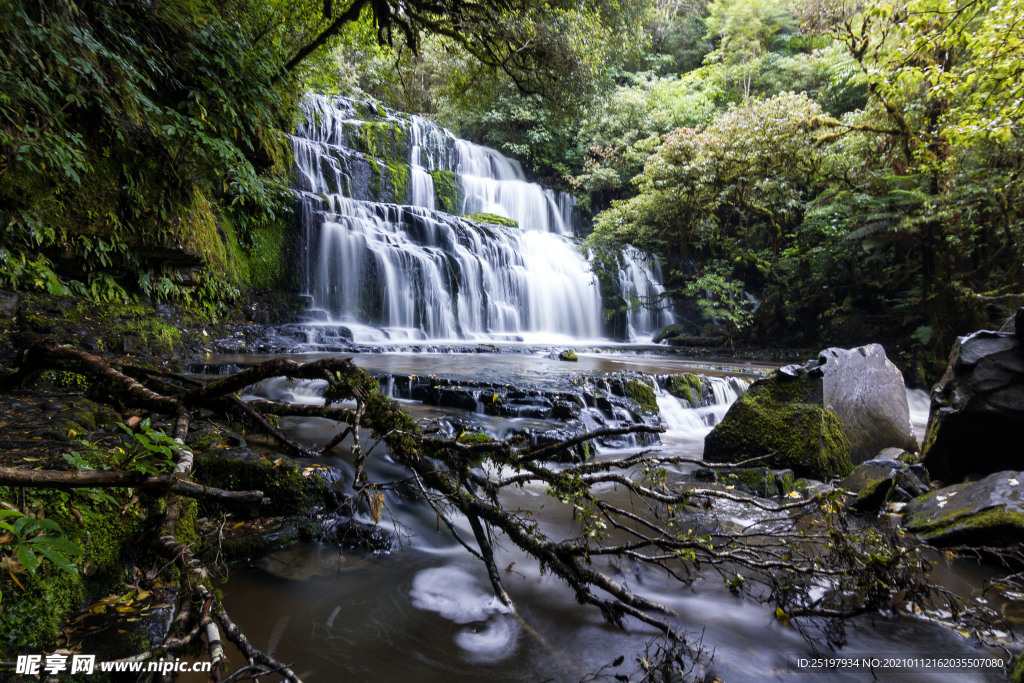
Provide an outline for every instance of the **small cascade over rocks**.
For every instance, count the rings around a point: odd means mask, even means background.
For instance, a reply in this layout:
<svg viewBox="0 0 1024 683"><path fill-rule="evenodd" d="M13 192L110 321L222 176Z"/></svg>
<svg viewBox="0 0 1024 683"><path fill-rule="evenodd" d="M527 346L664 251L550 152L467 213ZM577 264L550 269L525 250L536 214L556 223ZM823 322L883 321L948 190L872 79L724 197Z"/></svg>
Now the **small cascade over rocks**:
<svg viewBox="0 0 1024 683"><path fill-rule="evenodd" d="M367 342L415 340L520 340L539 343L605 339L600 286L578 245L579 219L573 196L529 182L519 163L494 150L461 139L424 119L349 99L311 96L305 101L305 117L292 137L304 243L301 273L309 305L306 329L312 344L328 340ZM621 255L620 298L647 300L662 293L659 270L643 255L632 250ZM629 336L646 341L652 332L673 321L667 312L643 310L629 313Z"/></svg>

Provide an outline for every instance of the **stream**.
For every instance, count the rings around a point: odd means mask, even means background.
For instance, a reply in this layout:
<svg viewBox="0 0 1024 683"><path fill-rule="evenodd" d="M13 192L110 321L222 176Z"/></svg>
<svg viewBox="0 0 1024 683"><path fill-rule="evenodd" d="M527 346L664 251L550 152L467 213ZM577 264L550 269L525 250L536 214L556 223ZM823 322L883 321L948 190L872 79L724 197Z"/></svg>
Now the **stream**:
<svg viewBox="0 0 1024 683"><path fill-rule="evenodd" d="M604 623L598 610L577 606L570 590L557 578L540 574L535 563L507 543L496 546L496 557L521 619L512 618L492 595L484 567L452 538L424 503L390 496L382 524L400 539L400 548L390 553L343 551L328 544L304 543L234 566L223 590L227 607L254 643L287 662L307 681L367 680L380 681L577 681L607 665L606 674L631 672L655 630L633 621L626 632ZM731 594L718 574L708 573L686 588L656 572L622 564L615 568L615 577L635 591L663 603L677 612L679 625L714 656L714 671L726 681L811 680L826 676L790 670L793 658L815 652L796 630L780 625L769 607ZM373 373L447 373L491 380L541 385L640 367L668 374L694 371L739 379L741 386L765 366L628 353L582 354L575 368L538 354L392 354L356 354L355 362ZM842 654L907 656L987 652L950 630L915 618L875 616L851 620ZM721 403L691 410L663 391L657 395L661 417L668 429L661 439L665 452L701 457L703 438L737 395L722 388ZM509 490L502 505L532 512L550 537L565 537L577 530L568 510L536 487ZM551 422L534 418L503 418L402 400L403 406L417 417L449 417L469 421L495 436ZM932 579L964 594L976 593L986 572L970 562L938 563ZM303 402L318 401L314 383L279 382L257 388L257 394ZM323 421L294 419L283 425L299 438L324 438L332 432ZM909 674L913 680L1001 680L1000 674L963 671ZM381 453L372 460L371 477L400 479L402 472ZM727 523L749 524L749 510L716 505ZM909 392L913 418L921 429L923 392ZM210 362L245 364L265 357L222 356ZM829 672L828 679L865 680L862 672ZM352 473L343 454L326 463ZM599 449L597 458L623 455L622 449ZM625 501L624 495L610 486L601 494ZM456 519L459 534L472 536L467 523ZM609 666L622 654L626 660L618 669ZM907 671L888 680L907 680Z"/></svg>
<svg viewBox="0 0 1024 683"><path fill-rule="evenodd" d="M281 331L292 360L308 361L334 353L350 355L416 418L434 420L448 437L465 428L499 438L588 430L637 420L625 401L626 383L638 377L655 388L658 414L644 417L667 427L660 438L602 439L593 458L617 457L648 447L700 459L705 437L747 386L774 364L694 358L649 343L653 333L678 319L670 306L637 307L630 302L662 300L661 270L657 261L629 247L611 255L611 274L595 271L581 242L586 231L571 195L532 184L519 163L414 116L347 99L310 96L293 140L301 242L298 269L307 306L300 319ZM656 631L632 620L625 631L605 624L598 609L578 606L569 588L499 537L495 557L519 616L513 616L493 596L484 566L462 547L423 500L389 491L380 525L399 541L391 552L345 551L327 544L303 543L234 566L223 589L226 606L253 643L287 663L306 681L580 681L593 673L631 675ZM719 574L707 571L686 587L662 573L623 561L603 567L621 584L676 611L676 624L713 659L713 671L725 681L866 679L862 671L798 672L790 666L798 656L814 654L814 645L776 619L772 607L732 594ZM959 634L921 618L877 614L850 620L843 654L852 656L990 654ZM569 508L530 485L503 492L502 508L530 512L548 538L573 538L580 532ZM766 516L722 500L711 510L692 513L695 530L741 529ZM275 379L253 387L247 396L308 403L320 402L325 383ZM986 574L972 563L936 560L932 579L963 594L976 595ZM338 429L326 420L289 418L279 424L299 440L324 442ZM692 408L664 390L668 375L701 374L701 395ZM1001 671L927 671L889 677L901 680L1001 680ZM196 360L192 372L221 372L263 360L268 356L222 355ZM378 449L366 465L373 481L405 480L409 475ZM325 462L349 482L353 474L348 439ZM908 395L919 434L927 417L927 395ZM621 505L631 505L626 493L609 483L599 493ZM473 536L465 519L451 520L460 536ZM576 363L557 360L566 347L579 352ZM668 473L675 480L696 465L680 465Z"/></svg>

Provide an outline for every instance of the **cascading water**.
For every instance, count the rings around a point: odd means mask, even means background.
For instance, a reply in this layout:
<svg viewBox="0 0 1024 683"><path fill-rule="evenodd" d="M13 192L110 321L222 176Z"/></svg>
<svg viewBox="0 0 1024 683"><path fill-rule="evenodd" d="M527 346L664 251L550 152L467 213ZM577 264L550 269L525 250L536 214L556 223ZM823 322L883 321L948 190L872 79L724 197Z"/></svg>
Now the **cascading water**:
<svg viewBox="0 0 1024 683"><path fill-rule="evenodd" d="M605 334L598 281L577 246L577 216L573 197L528 182L520 165L495 151L460 139L422 118L399 114L351 100L313 96L306 101L305 118L293 139L305 242L303 277L313 325L361 341L416 339L522 339L539 342L603 338ZM624 297L648 297L661 291L657 273L636 253L622 255L627 268L619 283ZM660 312L636 312L630 319L631 333L644 336L669 320ZM453 214L482 214L498 217L475 220Z"/></svg>
<svg viewBox="0 0 1024 683"><path fill-rule="evenodd" d="M641 302L664 306L660 308L642 307L630 310L627 315L628 333L630 339L648 338L662 327L675 322L674 316L665 307L665 302L658 302L665 290L661 283L661 270L659 265L649 256L633 248L627 248L622 251L619 273L619 286L624 298L634 297Z"/></svg>

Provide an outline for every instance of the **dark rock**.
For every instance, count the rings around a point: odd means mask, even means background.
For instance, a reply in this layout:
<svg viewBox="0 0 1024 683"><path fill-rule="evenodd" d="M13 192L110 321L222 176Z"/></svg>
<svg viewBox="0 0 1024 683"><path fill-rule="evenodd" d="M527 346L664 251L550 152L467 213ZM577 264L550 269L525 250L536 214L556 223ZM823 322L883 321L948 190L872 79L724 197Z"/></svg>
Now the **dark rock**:
<svg viewBox="0 0 1024 683"><path fill-rule="evenodd" d="M698 468L692 472L691 476L695 481L708 482L714 482L718 480L717 474L714 470L706 468Z"/></svg>
<svg viewBox="0 0 1024 683"><path fill-rule="evenodd" d="M380 526L364 523L354 520L350 520L334 527L326 540L330 540L341 545L347 549L356 549L376 553L389 553L399 549L400 543L393 533L389 532Z"/></svg>
<svg viewBox="0 0 1024 683"><path fill-rule="evenodd" d="M578 357L576 353L571 349L560 352L558 355L558 359L562 361L567 361L574 362L578 361Z"/></svg>
<svg viewBox="0 0 1024 683"><path fill-rule="evenodd" d="M714 462L736 462L751 457L774 454L770 462L774 466L792 468L798 475L822 478L848 475L855 464L872 458L888 445L912 449L916 446L902 377L897 368L888 361L881 346L874 344L850 350L829 348L805 366L793 365L782 368L769 377L758 381L734 404L705 440L705 459Z"/></svg>
<svg viewBox="0 0 1024 683"><path fill-rule="evenodd" d="M972 474L983 474L1024 467L1020 445L1020 435L1024 425L1024 347L1016 334L1023 326L1014 326L1015 333L982 331L958 339L952 350L946 372L932 391L930 413L923 449L923 463L932 477L945 481L955 481Z"/></svg>
<svg viewBox="0 0 1024 683"><path fill-rule="evenodd" d="M583 408L583 406L576 402L567 400L557 400L554 404L551 413L551 418L562 420L573 420L579 418Z"/></svg>
<svg viewBox="0 0 1024 683"><path fill-rule="evenodd" d="M901 478L901 468L884 465L872 464L879 461L870 461L858 465L851 474L839 483L839 487L855 494L855 498L851 506L856 512L873 512L879 510L890 498L895 491ZM894 461L883 461L889 463Z"/></svg>
<svg viewBox="0 0 1024 683"><path fill-rule="evenodd" d="M17 310L20 300L19 295L13 292L0 290L0 313L13 316Z"/></svg>
<svg viewBox="0 0 1024 683"><path fill-rule="evenodd" d="M130 333L124 333L118 341L116 348L116 352L122 354L129 354L137 351L138 342L139 340L138 335Z"/></svg>
<svg viewBox="0 0 1024 683"><path fill-rule="evenodd" d="M884 449L875 456L874 460L891 461L898 460L902 456L908 452L902 448L890 447Z"/></svg>
<svg viewBox="0 0 1024 683"><path fill-rule="evenodd" d="M767 498L787 495L794 489L794 475L792 470L772 470L766 467L759 468L742 468L718 473L718 483L734 487L739 490L758 496Z"/></svg>
<svg viewBox="0 0 1024 683"><path fill-rule="evenodd" d="M880 457L875 459L873 459L860 464L863 465L867 465L894 470L901 470L906 467L904 464L893 458L884 458ZM899 450L897 449L886 449L889 450Z"/></svg>
<svg viewBox="0 0 1024 683"><path fill-rule="evenodd" d="M1021 502L1024 473L1010 470L994 473L978 481L959 484L941 489L920 497L908 504L904 516L904 527L932 545L941 547L958 545L981 546L1007 546L1024 542L1024 507Z"/></svg>

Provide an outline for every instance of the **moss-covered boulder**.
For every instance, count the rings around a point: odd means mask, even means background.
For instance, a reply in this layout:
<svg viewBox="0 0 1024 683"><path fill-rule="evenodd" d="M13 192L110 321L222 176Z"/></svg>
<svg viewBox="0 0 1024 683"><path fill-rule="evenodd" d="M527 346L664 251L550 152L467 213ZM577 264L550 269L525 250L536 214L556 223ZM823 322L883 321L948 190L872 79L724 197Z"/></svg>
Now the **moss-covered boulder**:
<svg viewBox="0 0 1024 683"><path fill-rule="evenodd" d="M772 377L755 382L745 394L733 404L723 419L705 439L704 460L711 462L738 462L755 457L771 455L768 466L792 469L798 476L825 479L849 474L853 468L849 458L849 445L842 433L840 422L834 411L821 403L820 384L805 381L801 378L776 372Z"/></svg>
<svg viewBox="0 0 1024 683"><path fill-rule="evenodd" d="M707 469L715 475L715 482L754 495L767 498L787 495L794 490L794 473L790 470L775 470L765 467L758 468L743 468L717 473Z"/></svg>
<svg viewBox="0 0 1024 683"><path fill-rule="evenodd" d="M744 396L733 405L723 420L705 439L705 459L719 462L735 462L750 457L775 453L769 464L791 468L800 475L818 478L848 475L855 464L869 460L886 447L914 449L916 445L902 375L886 357L883 347L873 344L853 349L829 348L804 366L793 365L782 368L768 378L756 382Z"/></svg>
<svg viewBox="0 0 1024 683"><path fill-rule="evenodd" d="M80 396L68 396L58 402L47 405L53 408L46 429L41 435L63 441L71 441L84 438L96 430L112 428L122 421L122 416L108 406L100 404ZM73 373L60 373L68 376Z"/></svg>
<svg viewBox="0 0 1024 683"><path fill-rule="evenodd" d="M573 349L561 351L558 355L558 359L562 361L574 362L578 362L578 356Z"/></svg>
<svg viewBox="0 0 1024 683"><path fill-rule="evenodd" d="M286 457L272 459L263 457L244 447L218 451L210 451L196 458L193 478L196 482L210 486L238 491L260 490L270 499L260 504L246 505L251 516L264 516L268 514L295 515L305 514L312 508L324 502L327 488L324 478L304 471L298 464Z"/></svg>
<svg viewBox="0 0 1024 683"><path fill-rule="evenodd" d="M978 481L950 486L917 498L907 505L904 516L904 527L932 545L940 547L963 545L974 546L1008 546L1024 542L1024 506L1021 501L1024 490L1024 472L1009 470L992 474Z"/></svg>
<svg viewBox="0 0 1024 683"><path fill-rule="evenodd" d="M874 512L882 508L895 492L901 475L901 469L895 461L892 466L877 464L863 463L857 466L851 474L839 483L839 487L851 493L854 497L850 507L857 512Z"/></svg>
<svg viewBox="0 0 1024 683"><path fill-rule="evenodd" d="M698 375L691 373L686 373L669 377L665 387L667 391L678 399L687 401L691 408L699 407L704 405L705 383L705 379Z"/></svg>
<svg viewBox="0 0 1024 683"><path fill-rule="evenodd" d="M641 411L648 413L658 413L659 410L655 393L653 387L642 378L636 377L628 380L623 383L623 388L626 396L630 399L639 407Z"/></svg>
<svg viewBox="0 0 1024 683"><path fill-rule="evenodd" d="M956 481L972 474L986 474L1003 470L1024 468L1024 459L1020 445L1024 422L1024 331L1018 323L1024 316L1024 307L1016 317L1009 320L1000 331L982 331L960 338L953 347L945 374L932 392L932 401L923 448L923 462L932 477L949 482Z"/></svg>

